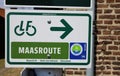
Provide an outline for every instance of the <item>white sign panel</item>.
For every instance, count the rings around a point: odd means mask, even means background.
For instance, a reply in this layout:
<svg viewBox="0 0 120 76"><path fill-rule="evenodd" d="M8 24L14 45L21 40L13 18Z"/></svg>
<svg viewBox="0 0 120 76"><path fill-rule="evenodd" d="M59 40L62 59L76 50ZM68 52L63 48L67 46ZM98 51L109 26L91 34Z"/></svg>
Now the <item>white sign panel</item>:
<svg viewBox="0 0 120 76"><path fill-rule="evenodd" d="M70 11L44 11L31 11L23 10L25 11L15 10L6 10L6 66L9 67L56 67L70 67L72 68L77 67L82 67L86 68L90 67L91 62L92 40L91 42L92 38L92 15L91 11L74 12Z"/></svg>

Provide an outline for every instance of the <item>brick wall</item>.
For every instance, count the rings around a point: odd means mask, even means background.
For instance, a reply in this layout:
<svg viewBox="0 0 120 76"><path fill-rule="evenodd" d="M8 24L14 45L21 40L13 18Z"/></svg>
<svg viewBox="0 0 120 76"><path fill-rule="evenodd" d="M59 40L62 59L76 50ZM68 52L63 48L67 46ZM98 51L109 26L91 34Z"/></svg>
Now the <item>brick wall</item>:
<svg viewBox="0 0 120 76"><path fill-rule="evenodd" d="M98 33L97 34L97 38L98 44L95 46L97 46L96 53L96 75L99 76L109 76L107 75L112 76L120 76L120 0L97 0L97 29Z"/></svg>
<svg viewBox="0 0 120 76"><path fill-rule="evenodd" d="M96 5L97 5L96 10L96 28L95 30L97 39L95 40L98 42L95 42L95 47L96 45L95 52L95 61L96 59L95 64L95 76L120 76L120 0L97 0ZM72 69L68 68L69 69L65 69L65 76L86 76L86 72L85 69L76 68Z"/></svg>

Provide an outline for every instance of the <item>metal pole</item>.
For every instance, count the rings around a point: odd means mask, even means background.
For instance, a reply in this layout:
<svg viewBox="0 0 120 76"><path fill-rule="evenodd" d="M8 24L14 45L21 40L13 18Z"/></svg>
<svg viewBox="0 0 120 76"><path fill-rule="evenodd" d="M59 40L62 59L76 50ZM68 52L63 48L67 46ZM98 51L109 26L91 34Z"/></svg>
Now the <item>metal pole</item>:
<svg viewBox="0 0 120 76"><path fill-rule="evenodd" d="M86 72L86 76L94 76L94 47L95 45L93 45L92 50L92 54L91 58L92 56L91 63L91 68L87 68ZM94 26L95 16L95 0L92 0L92 8L91 9L93 13L93 21L92 19L93 23L93 27L92 28L94 28L95 24ZM94 44L94 34L92 34L92 39L93 37L92 42ZM93 29L93 30L94 30L95 29Z"/></svg>
<svg viewBox="0 0 120 76"><path fill-rule="evenodd" d="M0 0L0 8L1 8L5 9L4 2L4 0Z"/></svg>

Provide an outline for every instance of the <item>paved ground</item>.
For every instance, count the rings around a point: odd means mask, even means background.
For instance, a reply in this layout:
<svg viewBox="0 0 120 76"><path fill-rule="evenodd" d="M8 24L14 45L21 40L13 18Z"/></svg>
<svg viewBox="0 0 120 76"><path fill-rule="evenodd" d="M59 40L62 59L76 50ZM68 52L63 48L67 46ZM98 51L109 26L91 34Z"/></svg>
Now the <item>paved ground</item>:
<svg viewBox="0 0 120 76"><path fill-rule="evenodd" d="M20 71L21 73L22 68L5 68L5 61L4 63L5 60L4 59L0 59L0 76L20 76Z"/></svg>

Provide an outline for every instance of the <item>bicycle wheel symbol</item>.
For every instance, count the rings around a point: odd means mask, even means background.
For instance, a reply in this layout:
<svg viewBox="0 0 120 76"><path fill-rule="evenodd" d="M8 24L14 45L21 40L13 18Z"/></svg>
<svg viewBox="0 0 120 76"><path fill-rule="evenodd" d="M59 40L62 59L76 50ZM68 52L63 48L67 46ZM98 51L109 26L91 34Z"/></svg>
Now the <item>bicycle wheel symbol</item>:
<svg viewBox="0 0 120 76"><path fill-rule="evenodd" d="M25 33L30 36L32 36L36 34L36 28L33 26L29 24L33 22L31 21L27 21L27 24L25 30L23 26L23 21L21 21L20 25L17 25L14 30L15 34L19 36L21 36ZM28 30L34 30L32 32Z"/></svg>

